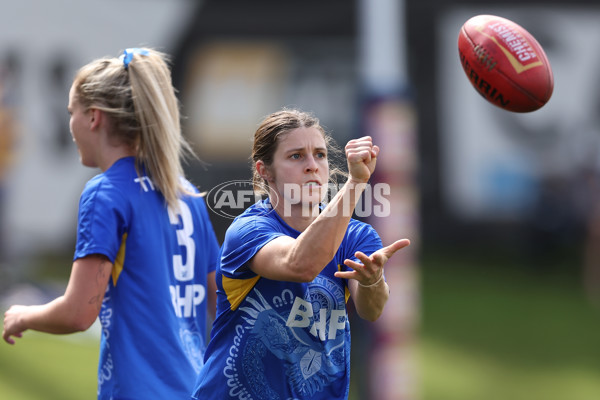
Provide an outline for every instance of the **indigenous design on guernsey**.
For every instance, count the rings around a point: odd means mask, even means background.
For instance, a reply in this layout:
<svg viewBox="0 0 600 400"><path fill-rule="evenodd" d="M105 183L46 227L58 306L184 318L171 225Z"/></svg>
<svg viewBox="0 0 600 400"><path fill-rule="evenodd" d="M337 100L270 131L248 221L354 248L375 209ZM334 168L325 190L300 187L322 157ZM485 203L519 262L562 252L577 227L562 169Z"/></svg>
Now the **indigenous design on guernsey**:
<svg viewBox="0 0 600 400"><path fill-rule="evenodd" d="M346 359L344 351L346 316L344 291L338 286L327 278L319 276L310 286L305 297L292 299L292 292L287 288L279 295L268 300L255 288L240 309L245 315L245 324L236 326L236 337L233 342L230 353L240 358L246 380L258 398L271 399L279 398L271 388L265 370L270 358L274 357L284 362L285 375L295 391L303 396L312 396L341 375L346 373ZM232 391L244 390L244 382L240 380L231 356L223 372ZM239 347L241 336L247 336L243 350ZM310 327L309 336L306 331L306 327ZM287 306L292 305L291 310Z"/></svg>

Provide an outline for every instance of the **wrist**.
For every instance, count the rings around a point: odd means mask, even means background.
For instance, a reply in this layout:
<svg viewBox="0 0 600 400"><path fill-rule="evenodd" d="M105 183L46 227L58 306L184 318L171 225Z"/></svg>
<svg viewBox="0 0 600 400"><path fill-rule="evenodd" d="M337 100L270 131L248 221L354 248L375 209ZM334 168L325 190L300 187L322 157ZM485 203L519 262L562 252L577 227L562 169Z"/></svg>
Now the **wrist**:
<svg viewBox="0 0 600 400"><path fill-rule="evenodd" d="M359 286L365 288L373 288L380 285L383 282L385 282L383 273L382 273L377 281L374 282L369 284L364 284L359 281L357 281Z"/></svg>
<svg viewBox="0 0 600 400"><path fill-rule="evenodd" d="M366 180L362 180L355 178L351 177L350 176L346 182L347 186L352 189L358 189L363 190L366 186L368 183L368 179Z"/></svg>

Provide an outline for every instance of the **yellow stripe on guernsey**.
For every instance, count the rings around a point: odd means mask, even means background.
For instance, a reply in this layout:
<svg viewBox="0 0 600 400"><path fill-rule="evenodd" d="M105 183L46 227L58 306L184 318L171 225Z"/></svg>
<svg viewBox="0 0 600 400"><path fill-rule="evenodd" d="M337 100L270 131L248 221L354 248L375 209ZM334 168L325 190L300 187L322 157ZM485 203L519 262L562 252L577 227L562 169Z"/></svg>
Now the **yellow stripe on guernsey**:
<svg viewBox="0 0 600 400"><path fill-rule="evenodd" d="M235 310L245 298L252 289L260 277L258 276L248 279L233 279L223 276L222 279L222 286L227 295L227 298L231 306L231 310ZM347 302L350 296L350 292L347 286L345 288L345 301ZM338 270L341 270L341 265L338 265Z"/></svg>
<svg viewBox="0 0 600 400"><path fill-rule="evenodd" d="M350 292L348 287L346 284L345 289L345 301L347 304L349 297L350 299ZM342 271L341 264L338 264L338 271Z"/></svg>
<svg viewBox="0 0 600 400"><path fill-rule="evenodd" d="M123 233L122 240L120 248L115 259L115 262L113 267L112 272L113 285L117 286L116 285L119 277L123 269L125 256L125 250L127 237L127 233Z"/></svg>
<svg viewBox="0 0 600 400"><path fill-rule="evenodd" d="M231 310L235 310L245 298L246 296L252 289L260 277L261 276L257 276L249 279L233 279L223 276L222 279L222 285L224 290L227 295L227 298L231 306Z"/></svg>

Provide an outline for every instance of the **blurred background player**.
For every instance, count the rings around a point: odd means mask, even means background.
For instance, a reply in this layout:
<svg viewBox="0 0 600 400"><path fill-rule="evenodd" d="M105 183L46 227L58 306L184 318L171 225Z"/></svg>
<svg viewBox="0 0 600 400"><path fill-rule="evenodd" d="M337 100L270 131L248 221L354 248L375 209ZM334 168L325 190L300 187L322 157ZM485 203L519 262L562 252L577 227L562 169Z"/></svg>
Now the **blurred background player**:
<svg viewBox="0 0 600 400"><path fill-rule="evenodd" d="M218 246L203 199L183 175L181 158L189 149L181 134L179 109L165 55L150 49L127 49L120 58L98 59L81 68L76 75L69 96L70 129L83 166L99 168L102 172L87 183L80 200L76 249L70 278L64 295L44 305L30 306L13 306L5 313L3 339L11 344L27 329L58 334L87 330L99 316L102 330L98 376L98 399L163 399L189 398L197 373L202 365L205 346L207 303L213 311L215 299L214 272Z"/></svg>

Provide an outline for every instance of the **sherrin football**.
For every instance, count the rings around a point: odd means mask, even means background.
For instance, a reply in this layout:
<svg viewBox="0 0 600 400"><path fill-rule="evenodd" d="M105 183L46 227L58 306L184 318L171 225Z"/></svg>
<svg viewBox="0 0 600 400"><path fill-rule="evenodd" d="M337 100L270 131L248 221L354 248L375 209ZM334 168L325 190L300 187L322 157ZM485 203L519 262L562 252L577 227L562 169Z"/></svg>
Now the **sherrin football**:
<svg viewBox="0 0 600 400"><path fill-rule="evenodd" d="M486 100L503 109L514 112L529 112L537 110L548 102L553 92L554 80L551 66L543 49L534 37L518 24L502 17L490 15L478 15L467 20L461 28L458 39L458 47L460 60L467 77L473 86Z"/></svg>

